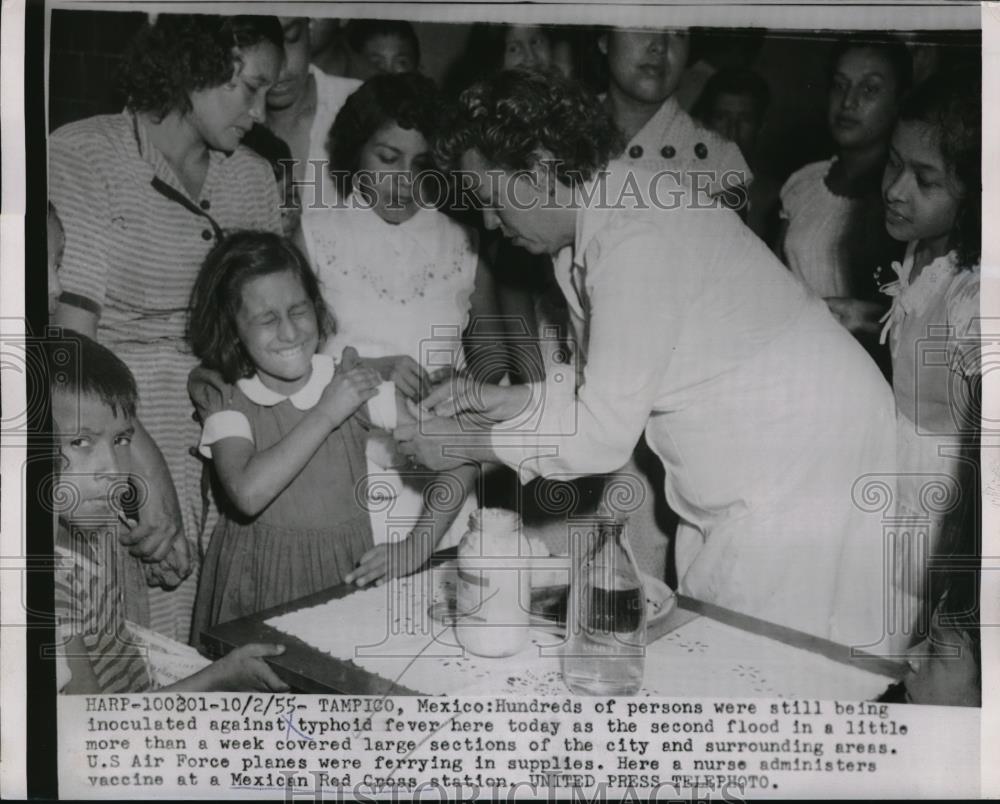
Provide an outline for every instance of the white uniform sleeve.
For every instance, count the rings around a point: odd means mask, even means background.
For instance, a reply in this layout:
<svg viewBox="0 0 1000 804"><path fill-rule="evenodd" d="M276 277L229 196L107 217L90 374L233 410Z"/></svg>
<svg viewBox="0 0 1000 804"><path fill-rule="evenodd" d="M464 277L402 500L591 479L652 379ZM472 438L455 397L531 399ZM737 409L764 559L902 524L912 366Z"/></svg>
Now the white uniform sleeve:
<svg viewBox="0 0 1000 804"><path fill-rule="evenodd" d="M539 475L577 476L615 471L627 462L648 420L682 328L691 293L685 278L693 269L684 263L693 249L681 246L674 247L654 228L647 224L617 227L609 241L598 246L601 255L597 264L587 266L591 313L589 323L589 349L582 383L575 396L547 393L543 383L534 387L545 396L542 410L525 412L519 432L511 433L510 422L498 426L491 433L491 445L504 463L519 471L523 483Z"/></svg>

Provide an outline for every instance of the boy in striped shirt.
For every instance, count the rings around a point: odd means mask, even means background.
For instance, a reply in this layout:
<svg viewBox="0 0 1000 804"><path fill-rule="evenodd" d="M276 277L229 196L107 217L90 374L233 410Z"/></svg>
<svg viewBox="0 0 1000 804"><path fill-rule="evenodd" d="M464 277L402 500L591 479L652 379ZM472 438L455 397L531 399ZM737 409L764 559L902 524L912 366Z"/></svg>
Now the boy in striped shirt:
<svg viewBox="0 0 1000 804"><path fill-rule="evenodd" d="M124 594L125 585L143 574L130 564L131 557L117 547L118 528L129 524L122 505L131 493L131 448L138 393L133 375L119 358L95 341L68 330L62 338L46 341L43 347L50 380L52 415L59 455L57 480L52 489L52 503L59 516L54 548L60 561L55 572L55 607L61 644L58 657L60 689L66 693L116 693L143 692L157 687L147 659L145 643L129 628L127 607L132 596ZM163 689L204 690L284 690L288 689L263 659L283 652L283 646L253 644L238 648L220 660Z"/></svg>

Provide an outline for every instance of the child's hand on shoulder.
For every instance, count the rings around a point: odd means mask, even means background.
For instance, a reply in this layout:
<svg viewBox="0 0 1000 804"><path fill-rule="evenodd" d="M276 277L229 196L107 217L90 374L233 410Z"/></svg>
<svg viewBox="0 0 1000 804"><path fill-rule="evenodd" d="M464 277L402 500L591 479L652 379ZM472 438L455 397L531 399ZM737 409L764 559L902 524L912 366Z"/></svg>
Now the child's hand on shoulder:
<svg viewBox="0 0 1000 804"><path fill-rule="evenodd" d="M235 649L202 671L210 676L208 680L211 691L264 691L283 692L290 689L264 661L265 657L278 656L284 652L285 646L278 644L251 643Z"/></svg>
<svg viewBox="0 0 1000 804"><path fill-rule="evenodd" d="M338 426L368 400L376 394L381 380L377 371L361 365L356 352L352 347L345 347L340 364L334 377L324 390L317 407L328 416L334 427Z"/></svg>

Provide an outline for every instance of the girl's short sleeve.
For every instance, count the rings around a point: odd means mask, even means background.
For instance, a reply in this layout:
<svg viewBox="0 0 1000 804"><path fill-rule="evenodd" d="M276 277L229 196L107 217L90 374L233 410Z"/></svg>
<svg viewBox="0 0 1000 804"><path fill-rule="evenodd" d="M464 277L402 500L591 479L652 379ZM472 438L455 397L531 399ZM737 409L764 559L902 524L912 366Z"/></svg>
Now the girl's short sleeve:
<svg viewBox="0 0 1000 804"><path fill-rule="evenodd" d="M812 186L817 172L822 174L828 164L827 162L819 162L806 165L791 175L782 187L779 193L780 203L779 215L782 220L791 220L799 210L805 198L812 190Z"/></svg>
<svg viewBox="0 0 1000 804"><path fill-rule="evenodd" d="M188 383L188 390L202 425L202 436L199 443L199 452L203 457L211 459L211 445L225 438L234 437L243 438L253 443L254 439L249 420L243 412L234 407L235 388L224 380L217 371L200 366L190 373Z"/></svg>
<svg viewBox="0 0 1000 804"><path fill-rule="evenodd" d="M953 280L948 291L948 322L953 332L950 361L953 370L968 378L980 377L981 371L981 358L980 269L976 268L961 271Z"/></svg>

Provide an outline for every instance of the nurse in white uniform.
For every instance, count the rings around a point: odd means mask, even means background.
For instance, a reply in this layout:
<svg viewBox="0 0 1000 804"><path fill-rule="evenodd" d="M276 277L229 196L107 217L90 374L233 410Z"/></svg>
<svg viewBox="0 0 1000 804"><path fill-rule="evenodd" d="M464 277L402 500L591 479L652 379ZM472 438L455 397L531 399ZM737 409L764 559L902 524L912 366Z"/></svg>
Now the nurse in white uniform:
<svg viewBox="0 0 1000 804"><path fill-rule="evenodd" d="M642 432L665 468L665 496L699 544L680 571L681 591L711 603L847 644L893 650L907 638L900 628L887 627L881 527L852 504L852 489L865 473L892 471L895 445L892 393L874 364L819 300L812 298L731 210L694 208L684 190L623 163L606 163L619 144L605 112L573 86L551 79L507 73L490 80L465 96L461 120L440 150L481 182L476 191L485 206L485 222L530 251L555 255L557 279L571 309L586 362L575 396L546 395L545 383L509 387L442 385L424 401L429 413L420 424L397 430L402 450L433 469L447 469L463 462L502 462L518 470L523 483L538 475L583 475L613 471L626 462ZM554 175L537 158L563 160ZM497 424L469 433L483 414ZM448 416L472 409L477 416L463 421ZM553 125L552 109L563 110L558 125Z"/></svg>

